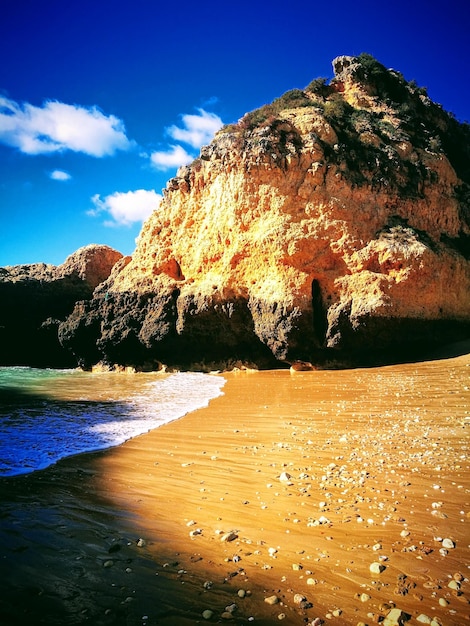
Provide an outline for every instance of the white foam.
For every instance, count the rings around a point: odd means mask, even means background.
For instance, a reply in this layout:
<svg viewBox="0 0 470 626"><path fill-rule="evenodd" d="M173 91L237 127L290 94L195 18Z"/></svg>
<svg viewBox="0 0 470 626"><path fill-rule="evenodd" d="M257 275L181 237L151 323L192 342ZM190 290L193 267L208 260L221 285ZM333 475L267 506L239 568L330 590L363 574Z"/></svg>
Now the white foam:
<svg viewBox="0 0 470 626"><path fill-rule="evenodd" d="M139 392L122 401L119 397L98 402L83 395L80 400L52 400L16 407L0 418L0 476L9 476L43 469L65 457L85 452L90 452L118 445L128 440L181 417L190 412L207 406L210 400L222 394L221 390L225 382L222 377L198 373L176 373L140 386ZM94 384L90 374L90 385ZM83 385L83 375L79 381Z"/></svg>

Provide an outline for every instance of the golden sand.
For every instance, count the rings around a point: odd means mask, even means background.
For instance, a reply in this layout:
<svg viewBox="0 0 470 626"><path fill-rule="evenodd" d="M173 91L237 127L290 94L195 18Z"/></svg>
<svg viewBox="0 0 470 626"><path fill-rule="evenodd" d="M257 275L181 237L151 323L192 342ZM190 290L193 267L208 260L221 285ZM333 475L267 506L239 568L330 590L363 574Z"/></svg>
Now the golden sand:
<svg viewBox="0 0 470 626"><path fill-rule="evenodd" d="M1 496L5 504L1 539L6 542L0 574L8 572L7 595L0 604L6 624L165 624L228 623L369 625L398 616L404 624L434 623L444 626L459 626L470 621L468 569L470 562L470 478L468 452L470 417L470 355L432 362L347 371L265 372L242 371L225 374L224 394L205 408L109 451L71 458L44 472L3 482Z"/></svg>

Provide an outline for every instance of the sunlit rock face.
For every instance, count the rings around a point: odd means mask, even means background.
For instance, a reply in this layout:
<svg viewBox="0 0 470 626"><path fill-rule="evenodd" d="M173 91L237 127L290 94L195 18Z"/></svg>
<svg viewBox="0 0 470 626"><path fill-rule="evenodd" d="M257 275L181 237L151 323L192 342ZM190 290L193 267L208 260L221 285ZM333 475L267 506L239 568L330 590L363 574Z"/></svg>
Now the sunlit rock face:
<svg viewBox="0 0 470 626"><path fill-rule="evenodd" d="M163 362L176 365L243 360L263 364L301 360L316 363L397 359L425 345L458 339L468 335L470 316L470 130L429 99L424 91L395 71L386 69L369 55L335 58L333 81L315 80L306 89L289 91L274 102L244 116L238 123L224 127L191 165L182 168L167 185L161 205L144 224L132 259L118 264L108 280L96 289L93 300L79 305L61 328L62 341L84 365L99 360L128 364Z"/></svg>
<svg viewBox="0 0 470 626"><path fill-rule="evenodd" d="M0 365L67 366L76 365L76 359L58 343L58 326L72 311L77 301L90 299L95 288L108 277L114 265L123 255L107 246L91 244L80 249L68 257L62 265L57 266L40 263L0 268Z"/></svg>

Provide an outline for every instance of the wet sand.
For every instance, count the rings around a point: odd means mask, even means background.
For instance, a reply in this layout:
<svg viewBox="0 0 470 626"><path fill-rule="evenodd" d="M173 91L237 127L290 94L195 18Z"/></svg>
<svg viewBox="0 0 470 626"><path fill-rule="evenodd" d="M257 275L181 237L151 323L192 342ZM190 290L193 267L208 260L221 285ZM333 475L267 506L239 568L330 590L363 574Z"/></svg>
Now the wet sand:
<svg viewBox="0 0 470 626"><path fill-rule="evenodd" d="M470 355L430 362L344 371L288 372L234 372L225 374L224 395L203 409L107 452L74 457L41 472L0 481L1 522L0 529L0 624L15 624L180 625L201 623L318 624L430 623L450 626L470 623L470 477L468 452L470 421Z"/></svg>

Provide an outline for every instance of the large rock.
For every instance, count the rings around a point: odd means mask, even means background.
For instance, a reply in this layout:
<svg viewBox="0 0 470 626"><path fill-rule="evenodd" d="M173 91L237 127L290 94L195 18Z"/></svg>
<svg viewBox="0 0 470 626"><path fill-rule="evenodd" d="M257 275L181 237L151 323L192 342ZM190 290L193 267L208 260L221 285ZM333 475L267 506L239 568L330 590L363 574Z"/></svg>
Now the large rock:
<svg viewBox="0 0 470 626"><path fill-rule="evenodd" d="M72 311L77 301L90 299L95 288L108 277L114 264L122 257L121 253L102 245L89 245L80 249L68 257L62 265L32 264L0 268L0 365L67 366L74 366L77 362L74 356L60 345L58 339L58 326Z"/></svg>
<svg viewBox="0 0 470 626"><path fill-rule="evenodd" d="M144 225L131 261L114 271L108 280L97 288L91 301L79 304L60 328L61 340L85 366L99 359L126 364L167 362L182 365L205 361L250 360L262 364L297 360L319 362L337 359L352 363L393 360L416 354L427 345L468 337L470 314L470 131L428 98L426 92L366 54L358 57L340 57L334 61L335 77L330 84L316 79L304 90L293 90L270 104L244 116L237 124L224 127L191 165L183 168L169 181L161 204Z"/></svg>

